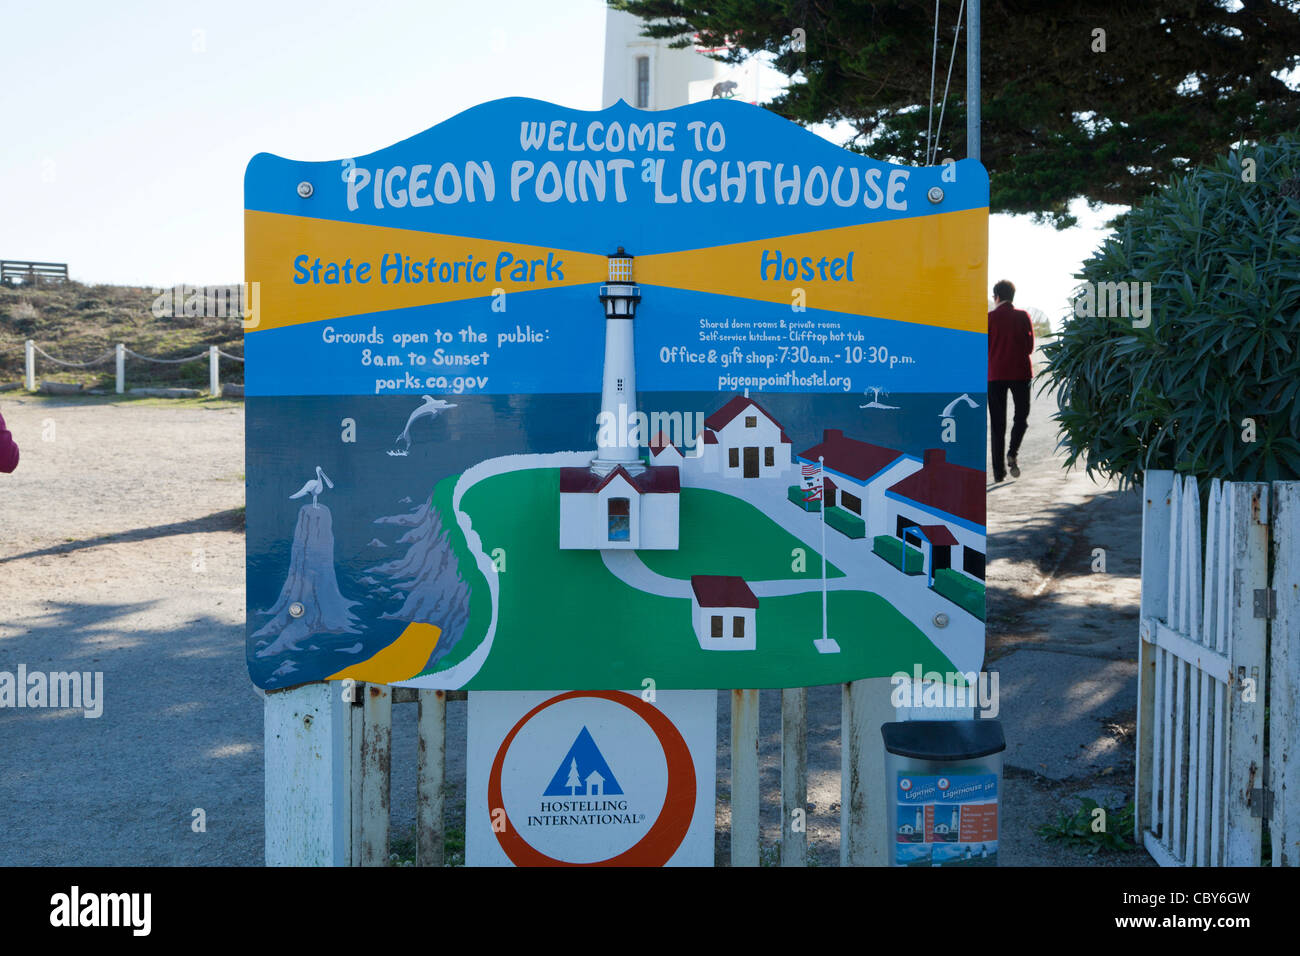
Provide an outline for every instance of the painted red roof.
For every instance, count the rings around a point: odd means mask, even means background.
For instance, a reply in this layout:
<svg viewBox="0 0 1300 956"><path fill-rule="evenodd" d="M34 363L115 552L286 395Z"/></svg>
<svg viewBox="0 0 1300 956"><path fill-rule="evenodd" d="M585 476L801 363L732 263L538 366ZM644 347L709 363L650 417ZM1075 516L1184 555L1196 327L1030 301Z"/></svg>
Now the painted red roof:
<svg viewBox="0 0 1300 956"><path fill-rule="evenodd" d="M641 493L680 493L680 476L677 466L649 466L639 475L631 475L621 465L602 478L588 468L578 467L560 468L560 493L597 493L613 480L619 474Z"/></svg>
<svg viewBox="0 0 1300 956"><path fill-rule="evenodd" d="M826 467L861 481L868 480L899 458L901 453L893 449L845 437L841 429L825 429L822 442L801 453L799 457L815 463L819 456L824 456Z"/></svg>
<svg viewBox="0 0 1300 956"><path fill-rule="evenodd" d="M981 471L946 462L946 452L942 449L929 449L924 452L924 468L888 488L891 493L983 526L986 520L985 501L985 474Z"/></svg>
<svg viewBox="0 0 1300 956"><path fill-rule="evenodd" d="M670 441L662 430L647 444L651 454L656 457L668 448L672 448L677 451L679 455L682 454L675 444Z"/></svg>
<svg viewBox="0 0 1300 956"><path fill-rule="evenodd" d="M744 411L751 406L761 413L781 431L781 441L786 444L791 442L780 423L758 403L749 397L742 395L734 397L705 420L705 427L714 431L722 429Z"/></svg>
<svg viewBox="0 0 1300 956"><path fill-rule="evenodd" d="M702 607L735 607L757 609L759 601L742 577L719 575L692 575L691 584L697 603Z"/></svg>
<svg viewBox="0 0 1300 956"><path fill-rule="evenodd" d="M921 530L929 542L933 545L947 546L956 545L958 541L947 526L941 524L921 525Z"/></svg>
<svg viewBox="0 0 1300 956"><path fill-rule="evenodd" d="M718 439L716 433L712 431L705 431L703 440L705 444L718 444Z"/></svg>

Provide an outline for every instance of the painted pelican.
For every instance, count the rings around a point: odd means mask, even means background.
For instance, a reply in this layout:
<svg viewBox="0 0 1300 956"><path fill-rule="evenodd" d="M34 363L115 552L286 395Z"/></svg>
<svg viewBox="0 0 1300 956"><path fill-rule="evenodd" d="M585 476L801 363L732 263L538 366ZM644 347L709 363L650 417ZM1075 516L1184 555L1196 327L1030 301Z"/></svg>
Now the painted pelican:
<svg viewBox="0 0 1300 956"><path fill-rule="evenodd" d="M311 493L313 500L312 505L317 507L317 498L324 491L325 487L332 489L334 485L319 465L315 469L316 477L307 481L301 489L289 498L296 499Z"/></svg>
<svg viewBox="0 0 1300 956"><path fill-rule="evenodd" d="M457 407L457 405L449 403L444 400L425 395L422 403L409 417L403 430L395 440L405 442L408 451L411 443L410 428L417 419L424 417L433 417L447 409Z"/></svg>

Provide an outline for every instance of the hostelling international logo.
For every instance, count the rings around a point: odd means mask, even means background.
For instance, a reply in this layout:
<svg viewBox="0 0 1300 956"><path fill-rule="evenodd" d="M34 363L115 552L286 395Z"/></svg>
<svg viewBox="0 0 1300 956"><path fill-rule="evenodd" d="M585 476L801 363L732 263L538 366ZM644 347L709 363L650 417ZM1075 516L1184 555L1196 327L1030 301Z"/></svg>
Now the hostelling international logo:
<svg viewBox="0 0 1300 956"><path fill-rule="evenodd" d="M517 720L498 748L488 774L486 809L492 821L492 834L509 860L517 866L663 866L674 856L687 834L696 809L697 781L691 750L673 722L654 704L622 691L569 691L541 702ZM574 742L564 751L559 750L568 739Z"/></svg>
<svg viewBox="0 0 1300 956"><path fill-rule="evenodd" d="M647 818L647 813L630 806L622 788L587 727L583 726L542 794L538 814L527 816L527 827L571 826L614 826L643 824Z"/></svg>

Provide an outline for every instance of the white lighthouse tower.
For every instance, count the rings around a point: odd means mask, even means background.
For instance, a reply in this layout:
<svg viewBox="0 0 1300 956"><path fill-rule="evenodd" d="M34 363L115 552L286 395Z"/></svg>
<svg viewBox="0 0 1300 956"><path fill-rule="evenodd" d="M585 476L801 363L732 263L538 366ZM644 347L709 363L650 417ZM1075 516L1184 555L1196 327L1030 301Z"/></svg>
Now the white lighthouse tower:
<svg viewBox="0 0 1300 956"><path fill-rule="evenodd" d="M647 465L640 456L640 434L635 371L634 335L635 311L642 295L632 276L633 257L621 247L609 258L608 282L598 287L606 322L600 415L598 419L597 450L589 466L561 467L559 478L560 516L559 539L561 549L630 550L644 549L675 550L679 543L680 474L676 465Z"/></svg>
<svg viewBox="0 0 1300 956"><path fill-rule="evenodd" d="M597 456L591 466L592 471L603 477L621 465L631 475L640 474L646 467L640 456L638 442L629 440L629 425L637 408L634 345L635 311L641 297L640 288L633 282L632 267L634 258L621 247L609 257L608 283L601 286L599 294L606 316L605 343L600 421L616 423L616 427L600 431L608 437L598 443Z"/></svg>

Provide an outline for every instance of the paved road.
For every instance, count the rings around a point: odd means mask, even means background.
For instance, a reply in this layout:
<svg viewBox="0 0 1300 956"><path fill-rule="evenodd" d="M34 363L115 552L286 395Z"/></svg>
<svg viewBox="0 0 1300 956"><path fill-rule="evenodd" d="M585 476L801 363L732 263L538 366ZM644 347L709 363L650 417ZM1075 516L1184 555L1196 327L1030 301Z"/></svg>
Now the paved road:
<svg viewBox="0 0 1300 956"><path fill-rule="evenodd" d="M1033 831L1063 810L1073 812L1086 795L1111 808L1127 801L1132 786L1140 548L1141 503L1139 496L1112 483L1096 483L1080 470L1063 473L1064 452L1056 449L1055 396L1034 394L1029 428L1019 456L1022 477L989 487L988 670L999 673L1003 723L1007 734L1003 862L1048 865L1152 865L1144 851L1085 858L1070 850L1043 843ZM1105 571L1095 571L1098 548L1104 552Z"/></svg>

